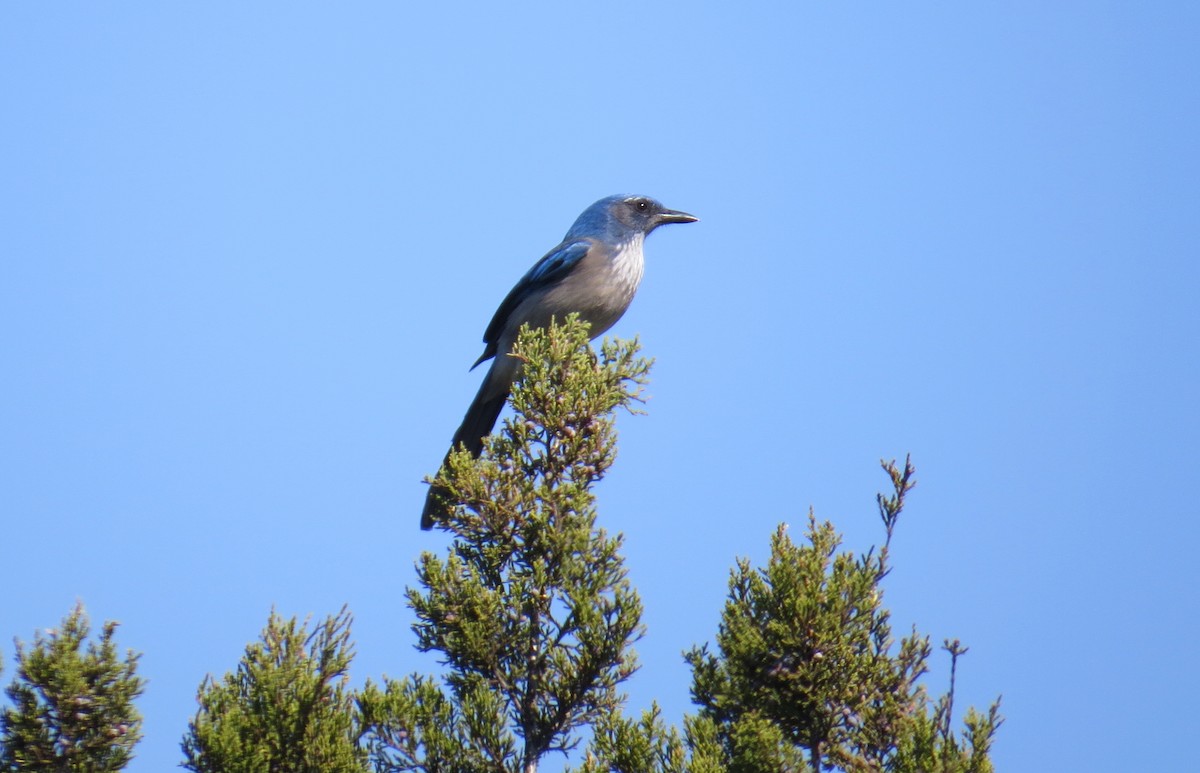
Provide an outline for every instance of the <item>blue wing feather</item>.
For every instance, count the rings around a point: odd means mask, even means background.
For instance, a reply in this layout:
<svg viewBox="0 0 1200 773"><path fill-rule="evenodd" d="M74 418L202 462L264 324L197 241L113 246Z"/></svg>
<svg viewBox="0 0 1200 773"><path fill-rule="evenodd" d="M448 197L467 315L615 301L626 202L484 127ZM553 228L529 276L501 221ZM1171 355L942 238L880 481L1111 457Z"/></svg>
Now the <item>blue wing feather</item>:
<svg viewBox="0 0 1200 773"><path fill-rule="evenodd" d="M519 280L502 302L495 313L484 334L483 339L486 345L484 354L476 361L475 365L495 355L498 340L508 321L509 317L521 302L531 293L538 289L556 282L569 273L588 253L594 244L593 239L581 239L560 244L545 255Z"/></svg>
<svg viewBox="0 0 1200 773"><path fill-rule="evenodd" d="M558 277L565 274L586 255L591 246L591 241L581 240L560 245L537 262L518 283L514 290L530 287L535 287L552 282Z"/></svg>

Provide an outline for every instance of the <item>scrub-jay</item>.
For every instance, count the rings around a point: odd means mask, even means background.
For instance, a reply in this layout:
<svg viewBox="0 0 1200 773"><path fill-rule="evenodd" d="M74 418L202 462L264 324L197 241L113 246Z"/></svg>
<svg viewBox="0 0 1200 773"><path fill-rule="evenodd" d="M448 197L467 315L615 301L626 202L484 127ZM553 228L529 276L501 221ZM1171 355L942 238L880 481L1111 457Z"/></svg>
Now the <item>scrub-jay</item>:
<svg viewBox="0 0 1200 773"><path fill-rule="evenodd" d="M545 328L553 317L560 321L573 311L590 324L590 334L594 339L605 332L626 312L644 273L643 241L654 228L667 223L691 223L699 219L689 214L665 208L660 202L645 196L615 195L597 201L581 214L559 245L546 254L520 279L500 305L484 334L485 350L471 369L490 358L495 359L453 439L451 449L462 443L472 455L480 455L484 437L491 432L519 371L519 362L509 355L522 324ZM430 486L422 514L421 529L431 529L435 515L444 511L438 486Z"/></svg>

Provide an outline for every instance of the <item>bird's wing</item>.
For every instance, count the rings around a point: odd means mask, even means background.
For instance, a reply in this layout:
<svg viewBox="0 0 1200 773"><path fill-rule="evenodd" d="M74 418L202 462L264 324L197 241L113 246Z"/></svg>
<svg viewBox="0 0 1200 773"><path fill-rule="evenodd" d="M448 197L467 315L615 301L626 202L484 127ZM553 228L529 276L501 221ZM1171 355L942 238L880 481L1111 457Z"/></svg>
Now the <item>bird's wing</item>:
<svg viewBox="0 0 1200 773"><path fill-rule="evenodd" d="M486 345L484 354L476 361L476 365L495 355L499 337L504 330L512 313L530 294L543 287L554 284L568 274L587 254L594 244L590 238L561 243L540 259L516 284L501 303L484 333L483 340Z"/></svg>

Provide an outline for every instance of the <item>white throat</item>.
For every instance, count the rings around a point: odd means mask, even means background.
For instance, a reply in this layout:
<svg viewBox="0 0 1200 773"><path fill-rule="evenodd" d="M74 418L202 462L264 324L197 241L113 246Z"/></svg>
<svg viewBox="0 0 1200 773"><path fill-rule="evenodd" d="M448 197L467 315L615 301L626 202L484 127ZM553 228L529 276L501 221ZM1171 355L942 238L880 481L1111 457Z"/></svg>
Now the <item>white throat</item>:
<svg viewBox="0 0 1200 773"><path fill-rule="evenodd" d="M612 257L612 265L617 281L630 297L635 292L643 277L644 271L644 257L643 252L644 234L638 232L631 239L620 246Z"/></svg>

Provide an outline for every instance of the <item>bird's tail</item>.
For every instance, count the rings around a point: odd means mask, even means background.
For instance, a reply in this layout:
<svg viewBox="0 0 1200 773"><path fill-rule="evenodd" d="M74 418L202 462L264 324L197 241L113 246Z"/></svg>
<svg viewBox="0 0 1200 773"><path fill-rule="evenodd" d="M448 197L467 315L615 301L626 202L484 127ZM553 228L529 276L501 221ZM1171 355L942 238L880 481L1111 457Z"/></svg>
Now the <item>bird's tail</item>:
<svg viewBox="0 0 1200 773"><path fill-rule="evenodd" d="M482 450L484 438L491 433L508 396L507 388L497 395L491 378L485 378L484 382L468 410L452 441L451 452L461 443L474 457L478 457ZM445 490L442 486L430 485L421 517L421 530L431 530L436 516L444 514L446 507L444 500Z"/></svg>

